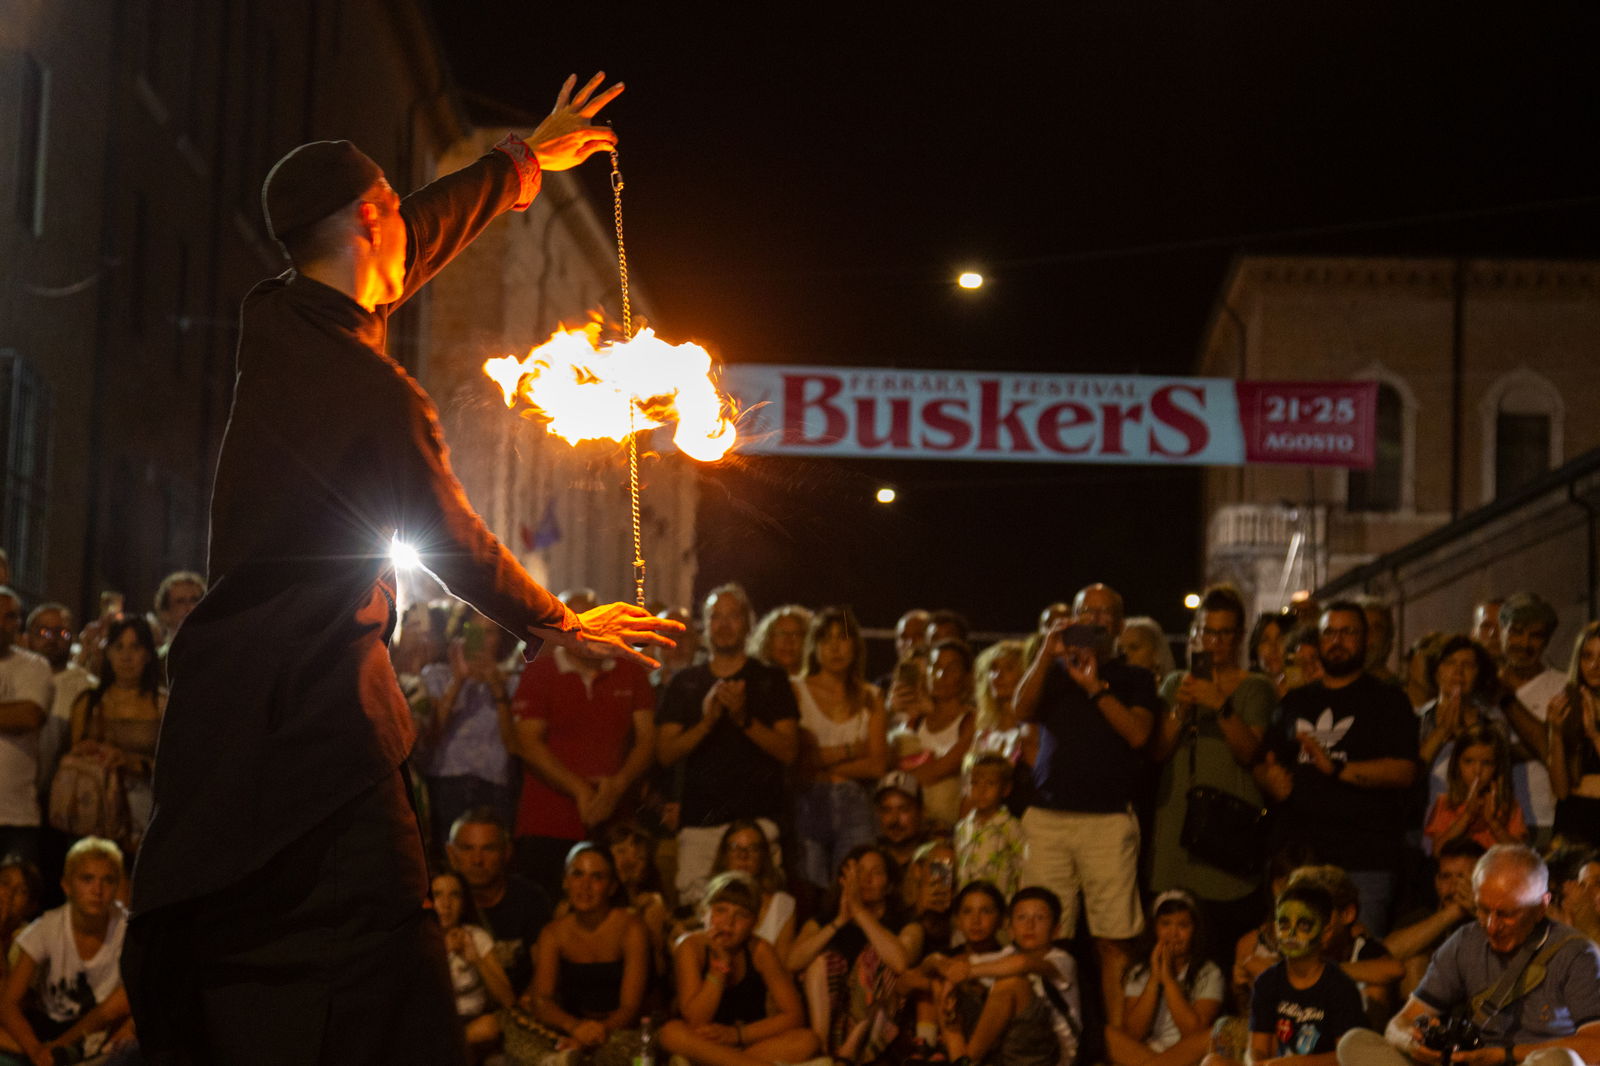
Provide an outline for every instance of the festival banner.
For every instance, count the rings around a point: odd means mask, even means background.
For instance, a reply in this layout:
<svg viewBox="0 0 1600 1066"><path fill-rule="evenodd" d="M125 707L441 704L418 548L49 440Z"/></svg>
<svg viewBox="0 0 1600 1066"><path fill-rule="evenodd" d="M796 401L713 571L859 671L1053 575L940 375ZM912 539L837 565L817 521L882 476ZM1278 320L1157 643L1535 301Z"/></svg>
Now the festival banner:
<svg viewBox="0 0 1600 1066"><path fill-rule="evenodd" d="M743 364L725 366L721 385L739 406L737 451L754 454L912 459L1220 465L1285 464L1369 468L1374 461L1377 387L1373 382L1273 382L1133 375L1054 374Z"/></svg>

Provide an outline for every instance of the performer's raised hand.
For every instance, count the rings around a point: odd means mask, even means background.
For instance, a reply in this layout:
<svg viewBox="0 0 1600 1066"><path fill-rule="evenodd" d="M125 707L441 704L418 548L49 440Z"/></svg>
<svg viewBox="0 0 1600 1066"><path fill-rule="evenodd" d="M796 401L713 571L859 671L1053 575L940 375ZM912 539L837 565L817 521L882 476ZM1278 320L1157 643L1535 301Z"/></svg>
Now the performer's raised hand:
<svg viewBox="0 0 1600 1066"><path fill-rule="evenodd" d="M659 617L636 605L618 602L599 606L576 616L581 626L576 632L540 631L551 642L588 655L626 659L652 669L658 667L659 663L635 649L632 645L651 644L667 647L675 647L675 637L686 630L682 622Z"/></svg>
<svg viewBox="0 0 1600 1066"><path fill-rule="evenodd" d="M598 72L574 95L575 74L564 82L552 111L526 140L543 170L560 171L577 166L597 151L609 151L616 143L616 133L608 127L594 125L591 121L603 107L623 91L624 85L619 82L596 94L604 78L604 72Z"/></svg>

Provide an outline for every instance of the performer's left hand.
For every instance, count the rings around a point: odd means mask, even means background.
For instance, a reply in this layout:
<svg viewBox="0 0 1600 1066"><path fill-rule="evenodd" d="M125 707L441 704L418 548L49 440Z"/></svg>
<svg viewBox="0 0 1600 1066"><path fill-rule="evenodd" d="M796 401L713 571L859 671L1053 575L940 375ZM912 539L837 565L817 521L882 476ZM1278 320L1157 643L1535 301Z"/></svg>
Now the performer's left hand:
<svg viewBox="0 0 1600 1066"><path fill-rule="evenodd" d="M656 616L635 605L618 602L596 607L579 615L580 629L572 632L541 632L550 642L590 655L626 659L651 669L657 668L660 664L631 646L637 644L651 644L667 647L675 647L675 637L685 631L685 626L677 621Z"/></svg>
<svg viewBox="0 0 1600 1066"><path fill-rule="evenodd" d="M604 72L598 72L574 95L575 76L569 76L561 88L553 110L526 140L543 170L557 171L569 169L580 164L595 152L613 149L617 136L609 127L593 125L592 120L603 107L623 91L624 85L618 83L595 95L604 78Z"/></svg>

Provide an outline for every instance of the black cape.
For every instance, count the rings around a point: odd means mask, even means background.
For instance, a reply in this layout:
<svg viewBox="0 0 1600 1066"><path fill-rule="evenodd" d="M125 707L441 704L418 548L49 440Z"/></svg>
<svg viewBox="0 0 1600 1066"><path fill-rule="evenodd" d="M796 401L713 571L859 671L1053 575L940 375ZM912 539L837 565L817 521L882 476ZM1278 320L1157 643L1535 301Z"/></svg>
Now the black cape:
<svg viewBox="0 0 1600 1066"><path fill-rule="evenodd" d="M208 593L180 628L169 654L170 695L155 761L155 813L138 856L132 896L134 917L235 885L356 796L394 776L414 741L409 714L385 647L396 620L390 542L393 535L419 548L425 563L453 592L538 651L536 629L561 630L575 624L565 606L533 581L472 510L450 469L435 409L419 385L384 353L387 317L527 190L508 156L494 152L412 194L402 205L409 243L404 291L397 303L368 312L342 293L292 271L257 285L244 300L233 406L222 447L212 501Z"/></svg>

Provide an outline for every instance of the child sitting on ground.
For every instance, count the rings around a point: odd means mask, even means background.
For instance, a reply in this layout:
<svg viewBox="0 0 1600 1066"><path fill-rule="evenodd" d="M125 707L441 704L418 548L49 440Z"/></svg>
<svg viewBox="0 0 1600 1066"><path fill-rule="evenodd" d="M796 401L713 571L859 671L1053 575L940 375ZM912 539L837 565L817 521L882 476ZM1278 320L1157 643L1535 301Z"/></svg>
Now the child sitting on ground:
<svg viewBox="0 0 1600 1066"><path fill-rule="evenodd" d="M991 753L968 757L966 792L971 809L956 825L954 835L956 858L956 883L963 885L978 881L988 881L1008 897L1018 889L1025 841L1021 823L1004 805L1012 787L1013 764L1002 754Z"/></svg>
<svg viewBox="0 0 1600 1066"><path fill-rule="evenodd" d="M1068 1066L1076 1059L1082 1029L1081 1010L1075 963L1069 954L1051 943L1061 916L1061 901L1052 891L1034 885L1018 891L1010 903L1011 948L998 957L983 961L953 959L942 972L949 985L941 1013L941 1038L949 1057L1004 1066Z"/></svg>
<svg viewBox="0 0 1600 1066"><path fill-rule="evenodd" d="M1006 953L996 939L1005 909L1005 898L991 883L980 881L966 884L957 895L953 909L956 929L962 944L949 954L932 954L897 979L896 991L912 1000L916 1021L915 1036L907 1061L932 1058L938 1040L939 1005L944 1001L948 985L944 975L952 960L963 959L970 963L990 961Z"/></svg>
<svg viewBox="0 0 1600 1066"><path fill-rule="evenodd" d="M1158 895L1152 905L1148 927L1154 935L1148 961L1131 967L1124 981L1125 1006L1122 1024L1106 1026L1107 1056L1117 1066L1194 1066L1211 1046L1211 1027L1221 1010L1226 985L1220 968L1205 956L1198 904L1189 893L1176 888Z"/></svg>
<svg viewBox="0 0 1600 1066"><path fill-rule="evenodd" d="M81 1057L100 1053L132 1040L133 1028L128 1000L120 978L120 960L128 914L117 898L124 876L122 852L114 842L91 835L76 842L66 854L62 886L68 902L47 912L16 935L16 958L0 998L0 1023L30 1062L50 1061L56 1048Z"/></svg>
<svg viewBox="0 0 1600 1066"><path fill-rule="evenodd" d="M1362 1001L1354 982L1324 958L1334 906L1331 895L1321 887L1304 881L1291 884L1278 897L1276 908L1276 934L1282 959L1260 975L1253 988L1250 1010L1250 1057L1255 1064L1294 1055L1297 1066L1337 1066L1336 1044L1346 1031L1367 1026ZM1214 1053L1202 1061L1202 1066L1237 1066L1236 1062Z"/></svg>

